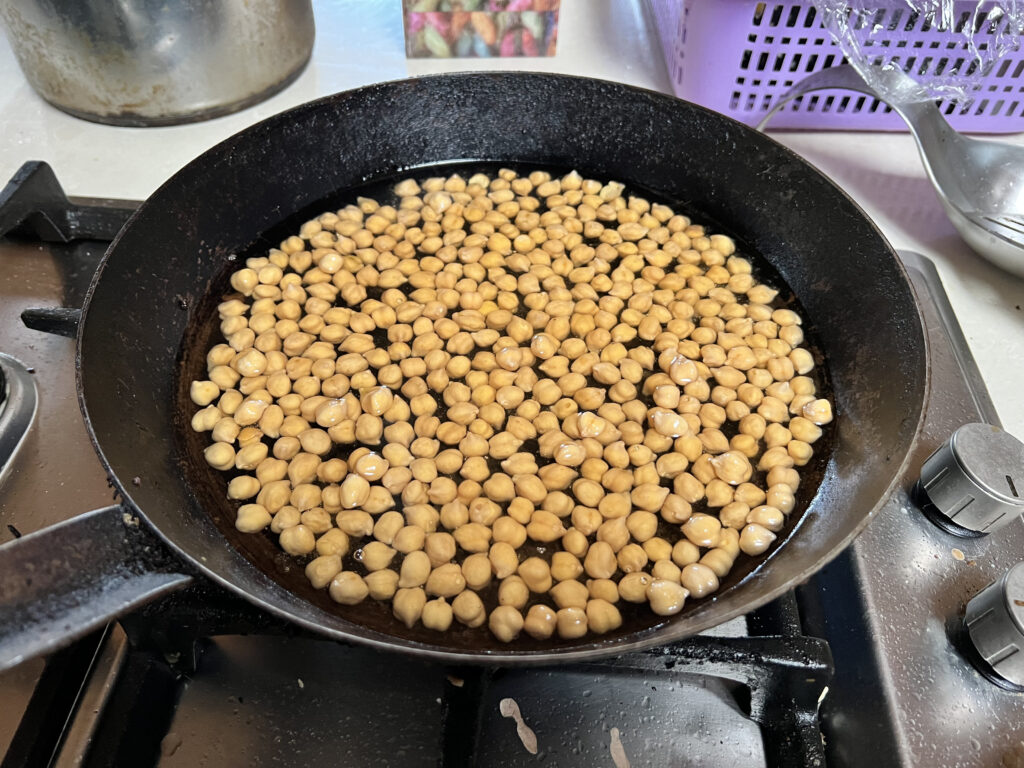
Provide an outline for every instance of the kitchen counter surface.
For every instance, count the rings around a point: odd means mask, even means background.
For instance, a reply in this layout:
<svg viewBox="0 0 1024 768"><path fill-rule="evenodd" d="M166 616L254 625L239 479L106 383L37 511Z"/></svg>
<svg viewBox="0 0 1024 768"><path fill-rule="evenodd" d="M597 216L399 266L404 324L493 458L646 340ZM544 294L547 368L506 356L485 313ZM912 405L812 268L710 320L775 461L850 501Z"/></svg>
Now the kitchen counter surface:
<svg viewBox="0 0 1024 768"><path fill-rule="evenodd" d="M0 184L29 159L49 161L70 196L144 199L180 167L217 142L266 117L311 99L374 82L446 71L487 68L551 71L610 79L670 93L670 85L657 40L641 0L563 0L557 56L551 58L472 60L405 60L400 0L316 0L317 39L312 61L295 83L269 100L231 116L185 126L161 128L117 128L82 121L56 110L35 94L20 71L5 37L0 37ZM911 138L906 134L826 132L775 132L772 136L809 160L846 190L876 222L895 248L920 251L934 261L1006 429L1024 438L1024 399L1019 395L1024 369L1024 281L991 266L967 248L948 221L924 173ZM1024 144L1020 134L1006 140Z"/></svg>

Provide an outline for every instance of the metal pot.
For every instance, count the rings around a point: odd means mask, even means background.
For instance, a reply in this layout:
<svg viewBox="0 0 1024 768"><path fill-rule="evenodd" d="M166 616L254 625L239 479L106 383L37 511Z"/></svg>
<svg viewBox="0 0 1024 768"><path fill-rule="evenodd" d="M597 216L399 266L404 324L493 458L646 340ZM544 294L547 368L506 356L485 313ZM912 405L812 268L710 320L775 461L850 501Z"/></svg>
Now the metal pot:
<svg viewBox="0 0 1024 768"><path fill-rule="evenodd" d="M315 36L311 0L128 0L114 3L97 0L6 0L0 4L0 15L18 62L33 88L51 104L77 117L107 124L133 126L166 125L197 121L233 112L268 98L297 78L310 56Z"/></svg>

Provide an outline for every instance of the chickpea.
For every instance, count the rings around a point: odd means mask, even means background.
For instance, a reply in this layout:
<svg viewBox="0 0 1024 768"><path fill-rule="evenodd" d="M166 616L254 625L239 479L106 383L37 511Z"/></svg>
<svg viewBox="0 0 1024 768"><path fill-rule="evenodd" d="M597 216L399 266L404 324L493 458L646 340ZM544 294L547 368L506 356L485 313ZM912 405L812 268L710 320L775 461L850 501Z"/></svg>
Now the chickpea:
<svg viewBox="0 0 1024 768"><path fill-rule="evenodd" d="M456 596L466 588L466 582L459 564L449 563L434 568L429 575L425 584L426 594L450 598Z"/></svg>
<svg viewBox="0 0 1024 768"><path fill-rule="evenodd" d="M216 469L225 470L232 468L235 464L236 458L236 453L234 448L227 442L216 442L208 446L204 451L204 456L208 464Z"/></svg>
<svg viewBox="0 0 1024 768"><path fill-rule="evenodd" d="M591 545L584 560L584 568L588 575L594 578L610 578L616 571L618 566L614 549L607 542L599 541Z"/></svg>
<svg viewBox="0 0 1024 768"><path fill-rule="evenodd" d="M539 557L532 557L525 560L519 565L518 574L530 591L537 593L546 593L552 587L552 576L550 568L547 562Z"/></svg>
<svg viewBox="0 0 1024 768"><path fill-rule="evenodd" d="M493 635L503 642L510 642L515 639L524 627L524 619L519 610L510 605L500 605L492 611L488 620L488 627Z"/></svg>
<svg viewBox="0 0 1024 768"><path fill-rule="evenodd" d="M657 560L651 568L651 575L654 580L668 580L679 584L681 577L681 567L671 560ZM687 542L677 542L677 544L684 543L690 546L694 546Z"/></svg>
<svg viewBox="0 0 1024 768"><path fill-rule="evenodd" d="M748 555L759 555L766 551L776 538L775 534L770 530L756 523L752 523L745 526L740 533L739 545L741 550Z"/></svg>
<svg viewBox="0 0 1024 768"><path fill-rule="evenodd" d="M369 589L363 579L356 573L349 571L342 571L336 575L330 583L329 594L333 600L344 605L355 605L363 601L369 593Z"/></svg>
<svg viewBox="0 0 1024 768"><path fill-rule="evenodd" d="M306 566L305 575L315 589L322 589L328 586L342 570L341 557L336 555L323 555L314 559Z"/></svg>
<svg viewBox="0 0 1024 768"><path fill-rule="evenodd" d="M649 574L643 571L639 571L625 574L619 582L618 587L619 594L622 599L632 603L642 603L647 601L647 590L653 580Z"/></svg>
<svg viewBox="0 0 1024 768"><path fill-rule="evenodd" d="M271 524L271 515L261 504L245 504L238 509L235 526L240 531L244 533L254 533L262 530Z"/></svg>
<svg viewBox="0 0 1024 768"><path fill-rule="evenodd" d="M368 590L369 596L376 600L381 601L392 599L398 589L399 574L390 569L382 569L368 574L362 578Z"/></svg>
<svg viewBox="0 0 1024 768"><path fill-rule="evenodd" d="M530 608L525 618L523 628L526 633L535 639L546 640L554 634L557 624L556 612L546 605L538 604Z"/></svg>
<svg viewBox="0 0 1024 768"><path fill-rule="evenodd" d="M585 606L571 606L558 609L556 616L556 625L559 636L564 639L575 639L584 636L588 629Z"/></svg>
<svg viewBox="0 0 1024 768"><path fill-rule="evenodd" d="M399 588L394 595L392 602L393 613L406 627L411 629L420 619L427 600L425 591L419 587L414 588Z"/></svg>
<svg viewBox="0 0 1024 768"><path fill-rule="evenodd" d="M201 406L207 406L219 397L221 393L221 388L215 383L211 381L193 381L190 388L190 397L195 404Z"/></svg>
<svg viewBox="0 0 1024 768"><path fill-rule="evenodd" d="M259 481L256 477L245 475L241 475L234 478L229 482L227 494L228 498L238 500L243 500L252 498L258 494L261 486Z"/></svg>
<svg viewBox="0 0 1024 768"><path fill-rule="evenodd" d="M643 542L642 546L650 561L656 561L670 558L673 547L666 539L658 537L654 537Z"/></svg>
<svg viewBox="0 0 1024 768"><path fill-rule="evenodd" d="M718 589L719 585L718 577L712 569L705 565L698 563L692 563L682 568L681 584L692 596L699 598L712 593Z"/></svg>
<svg viewBox="0 0 1024 768"><path fill-rule="evenodd" d="M784 484L778 484L770 487L764 499L765 505L776 508L784 514L789 514L795 508L795 497L789 486Z"/></svg>
<svg viewBox="0 0 1024 768"><path fill-rule="evenodd" d="M477 553L469 556L464 560L461 567L466 586L474 590L480 590L487 586L491 581L492 569L490 561L487 555L483 553Z"/></svg>
<svg viewBox="0 0 1024 768"><path fill-rule="evenodd" d="M747 517L746 523L757 524L773 532L781 531L785 523L785 515L777 508L765 505L761 505L751 510Z"/></svg>
<svg viewBox="0 0 1024 768"><path fill-rule="evenodd" d="M542 509L534 511L526 528L527 535L532 540L544 543L548 543L557 540L565 534L566 530L561 520L553 514Z"/></svg>
<svg viewBox="0 0 1024 768"><path fill-rule="evenodd" d="M447 603L444 597L440 597L436 599L426 602L422 609L421 620L425 627L432 630L442 632L447 630L451 625L453 620L454 614L452 607Z"/></svg>
<svg viewBox="0 0 1024 768"><path fill-rule="evenodd" d="M636 486L633 490L630 495L632 506L641 510L654 511L661 509L663 504L669 493L669 489L656 484L646 483Z"/></svg>
<svg viewBox="0 0 1024 768"><path fill-rule="evenodd" d="M455 618L461 623L472 628L481 626L487 619L487 613L482 601L476 593L470 590L466 590L459 594L451 603Z"/></svg>
<svg viewBox="0 0 1024 768"><path fill-rule="evenodd" d="M512 546L504 542L496 542L491 547L489 553L489 557L492 567L495 576L500 579L504 579L517 571L519 564L518 554Z"/></svg>
<svg viewBox="0 0 1024 768"><path fill-rule="evenodd" d="M654 579L647 588L646 596L652 611L659 615L669 616L680 612L689 594L688 590L675 581L660 579Z"/></svg>
<svg viewBox="0 0 1024 768"><path fill-rule="evenodd" d="M424 551L414 551L407 554L402 561L398 585L401 588L410 588L424 586L431 573L431 562L429 557Z"/></svg>
<svg viewBox="0 0 1024 768"><path fill-rule="evenodd" d="M570 552L566 551L561 551L553 553L550 569L550 574L553 579L557 581L575 580L584 573L584 568L582 564L576 556Z"/></svg>
<svg viewBox="0 0 1024 768"><path fill-rule="evenodd" d="M349 539L347 534L343 531L337 528L332 528L317 539L316 546L317 553L322 556L331 555L337 555L343 557L349 552Z"/></svg>
<svg viewBox="0 0 1024 768"><path fill-rule="evenodd" d="M682 527L682 532L690 542L700 547L713 547L717 545L722 526L719 518L711 515L701 514L693 514Z"/></svg>
<svg viewBox="0 0 1024 768"><path fill-rule="evenodd" d="M586 608L587 624L589 629L598 634L604 634L618 628L622 625L622 617L617 608L611 603L603 599L592 599L587 602Z"/></svg>

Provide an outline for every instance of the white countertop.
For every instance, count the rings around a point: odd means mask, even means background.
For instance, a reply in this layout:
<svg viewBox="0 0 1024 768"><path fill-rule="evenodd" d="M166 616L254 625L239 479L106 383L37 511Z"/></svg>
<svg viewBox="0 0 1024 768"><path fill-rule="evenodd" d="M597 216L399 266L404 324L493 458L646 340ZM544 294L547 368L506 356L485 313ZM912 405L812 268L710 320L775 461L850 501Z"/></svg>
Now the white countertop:
<svg viewBox="0 0 1024 768"><path fill-rule="evenodd" d="M4 37L0 35L0 185L29 159L49 161L69 195L144 199L180 167L215 143L272 114L320 96L374 82L436 72L469 69L520 69L588 75L671 92L656 36L650 29L640 0L563 0L557 55L551 58L472 60L405 60L400 0L315 0L317 36L312 62L295 83L271 99L234 115L192 125L164 128L115 128L75 119L46 104L27 84ZM967 248L948 221L924 173L912 141L906 134L817 132L780 132L772 135L810 161L844 188L871 216L896 248L917 250L934 260L1005 427L1024 439L1024 399L1020 395L1024 374L1024 281L990 266ZM1024 144L1020 134L1008 140Z"/></svg>

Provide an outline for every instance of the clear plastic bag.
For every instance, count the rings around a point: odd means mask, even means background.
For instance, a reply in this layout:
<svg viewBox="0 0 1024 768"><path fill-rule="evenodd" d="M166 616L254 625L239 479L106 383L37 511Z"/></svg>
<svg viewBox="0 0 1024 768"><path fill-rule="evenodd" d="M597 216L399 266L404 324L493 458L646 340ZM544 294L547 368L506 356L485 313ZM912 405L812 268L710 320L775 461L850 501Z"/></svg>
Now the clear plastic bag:
<svg viewBox="0 0 1024 768"><path fill-rule="evenodd" d="M949 99L955 101L968 101L980 82L1006 54L1019 48L1024 27L1024 0L986 0L982 2L957 2L946 0L812 0L822 16L822 21L841 47L846 58L881 96L886 96L893 79L879 76L878 71L897 69L906 71L918 84L913 100ZM901 88L901 99L907 99L907 92Z"/></svg>

